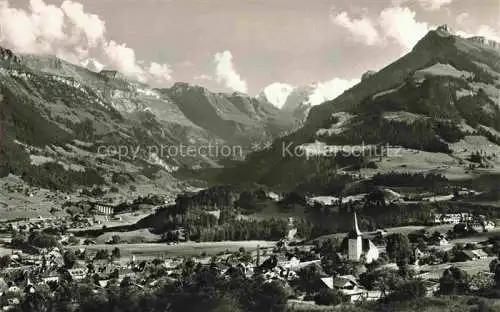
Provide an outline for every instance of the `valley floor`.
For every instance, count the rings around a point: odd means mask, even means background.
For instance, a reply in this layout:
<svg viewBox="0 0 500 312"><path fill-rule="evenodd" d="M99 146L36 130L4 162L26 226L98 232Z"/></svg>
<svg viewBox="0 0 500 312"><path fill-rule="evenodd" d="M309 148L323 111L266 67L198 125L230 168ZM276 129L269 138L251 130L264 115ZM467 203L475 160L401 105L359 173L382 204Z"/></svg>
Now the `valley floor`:
<svg viewBox="0 0 500 312"><path fill-rule="evenodd" d="M75 250L81 248L85 248L90 251L95 251L102 249L106 249L110 251L116 247L120 249L122 257L128 261L128 257L135 256L139 259L153 259L159 257L165 256L169 257L198 256L202 254L209 256L227 252L236 252L242 247L249 251L257 250L257 247L264 248L271 248L275 246L277 242L265 241L224 241L222 242L186 242L175 245L168 245L164 243L123 244L112 245L106 244L86 245L72 246L68 248Z"/></svg>

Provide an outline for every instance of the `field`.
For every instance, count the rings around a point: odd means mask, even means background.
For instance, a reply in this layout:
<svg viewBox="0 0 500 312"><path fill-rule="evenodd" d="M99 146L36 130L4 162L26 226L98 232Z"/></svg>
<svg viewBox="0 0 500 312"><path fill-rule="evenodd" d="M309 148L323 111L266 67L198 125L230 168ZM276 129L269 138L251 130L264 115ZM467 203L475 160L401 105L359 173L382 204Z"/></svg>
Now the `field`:
<svg viewBox="0 0 500 312"><path fill-rule="evenodd" d="M497 226L496 228L487 232L483 233L478 233L474 235L462 238L458 238L451 241L453 243L464 243L462 244L471 243L475 243L487 240L488 238L492 236L496 236L500 235L500 227Z"/></svg>
<svg viewBox="0 0 500 312"><path fill-rule="evenodd" d="M177 245L170 245L157 243L143 244L120 244L112 245L104 244L72 246L68 248L75 250L75 249L84 248L91 252L95 252L101 249L106 249L110 251L116 247L120 248L121 256L124 257L129 257L134 255L138 258L145 258L149 259L161 256L199 256L204 252L208 257L223 252L236 252L239 248L243 247L248 251L256 250L258 245L262 248L270 248L275 246L276 242L266 241L225 241L223 242L200 242L202 243L191 242L181 243Z"/></svg>
<svg viewBox="0 0 500 312"><path fill-rule="evenodd" d="M56 216L64 216L68 214L61 207L65 202L92 201L98 201L94 198L88 197L75 192L68 194L63 192L50 190L36 187L31 187L23 181L20 177L14 175L10 175L0 179L0 221L5 221L20 218L36 218L40 216L47 217L53 216L50 212L52 208L58 209L55 213ZM136 199L139 195L160 194L169 200L173 200L173 192L169 189L161 189L160 185L162 180L158 182L153 182L159 185L151 185L152 181L148 180L148 183L138 184L138 189L132 192L128 188L122 189L117 193L108 192L103 199L98 200L103 201L109 200L115 204L130 200ZM116 225L111 222L106 226L116 226L133 223L137 222L139 218L135 218L130 214L123 214L123 222L116 222Z"/></svg>
<svg viewBox="0 0 500 312"><path fill-rule="evenodd" d="M159 241L163 236L151 233L148 229L141 229L133 231L125 232L108 232L101 235L96 238L96 243L101 244L106 243L115 235L119 236L121 242L130 242L139 241L144 243L149 242L153 243Z"/></svg>
<svg viewBox="0 0 500 312"><path fill-rule="evenodd" d="M425 228L425 226L401 226L403 227L398 227L388 228L384 229L386 230L388 234L399 233L407 235L408 234L415 231ZM334 239L342 239L348 234L346 233L336 233L332 234L321 236L313 240L316 240L321 241L333 238ZM365 232L362 234L365 234L369 236L375 234L375 232Z"/></svg>
<svg viewBox="0 0 500 312"><path fill-rule="evenodd" d="M489 272L489 263L497 257L486 257L488 258L471 261L450 263L447 263L435 265L424 265L420 266L420 272L427 272L425 278L432 279L438 279L442 276L444 271L448 268L452 266L457 267L465 271L470 275L476 274L480 272Z"/></svg>
<svg viewBox="0 0 500 312"><path fill-rule="evenodd" d="M0 221L4 221L19 218L33 218L41 216L46 217L52 216L49 211L52 208L59 208L65 199L64 195L55 193L47 190L33 188L29 188L21 179L15 176L9 175L8 177L0 179ZM23 190L30 189L31 196L27 195L23 192L9 192L9 189L14 187Z"/></svg>
<svg viewBox="0 0 500 312"><path fill-rule="evenodd" d="M454 312L458 311L463 312L473 312L486 311L491 312L496 311L500 311L500 300L496 299L489 299L470 296L441 296L439 297L433 297L421 298L412 301L392 302L386 305L382 305L372 302L365 302L355 306L343 304L338 306L321 306L310 303L301 303L294 300L289 300L288 305L289 311L294 312L298 311L305 312L319 311L326 312L356 312L384 311L391 312Z"/></svg>

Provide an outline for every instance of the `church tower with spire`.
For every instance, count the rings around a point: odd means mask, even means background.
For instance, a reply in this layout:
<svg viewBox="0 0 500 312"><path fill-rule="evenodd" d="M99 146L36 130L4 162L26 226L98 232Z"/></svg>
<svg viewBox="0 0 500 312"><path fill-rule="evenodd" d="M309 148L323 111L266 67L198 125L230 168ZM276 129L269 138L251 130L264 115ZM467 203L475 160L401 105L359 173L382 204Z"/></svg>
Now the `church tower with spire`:
<svg viewBox="0 0 500 312"><path fill-rule="evenodd" d="M363 243L362 234L358 226L357 215L354 211L354 217L353 226L351 230L348 235L348 260L357 262L360 261L363 251Z"/></svg>

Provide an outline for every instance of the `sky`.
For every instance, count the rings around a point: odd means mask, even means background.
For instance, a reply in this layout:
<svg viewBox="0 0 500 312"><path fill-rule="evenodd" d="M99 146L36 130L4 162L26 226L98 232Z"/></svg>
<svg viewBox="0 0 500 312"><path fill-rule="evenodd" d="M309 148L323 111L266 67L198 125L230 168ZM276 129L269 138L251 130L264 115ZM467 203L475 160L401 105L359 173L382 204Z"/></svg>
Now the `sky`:
<svg viewBox="0 0 500 312"><path fill-rule="evenodd" d="M113 68L132 78L157 86L167 86L179 81L204 86L212 90L225 92L238 91L254 96L265 89L276 92L314 83L331 98L359 81L362 74L369 70L378 70L410 51L414 44L431 29L445 23L459 34L467 36L481 35L500 42L499 0L246 0L0 0L0 45L12 49L17 53L54 54L77 65L91 58L108 68Z"/></svg>

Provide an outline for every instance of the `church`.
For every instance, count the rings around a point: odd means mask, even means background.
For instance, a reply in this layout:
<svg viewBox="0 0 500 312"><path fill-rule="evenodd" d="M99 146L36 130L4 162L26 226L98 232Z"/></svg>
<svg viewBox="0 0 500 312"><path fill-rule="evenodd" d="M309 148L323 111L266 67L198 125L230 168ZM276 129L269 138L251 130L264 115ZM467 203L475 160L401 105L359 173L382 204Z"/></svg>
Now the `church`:
<svg viewBox="0 0 500 312"><path fill-rule="evenodd" d="M365 263L370 263L375 260L379 259L379 249L375 246L371 240L367 238L363 238L363 235L359 229L356 212L354 212L354 217L352 227L346 238L342 241L341 249L347 256L349 261L356 262L360 262L363 258Z"/></svg>

